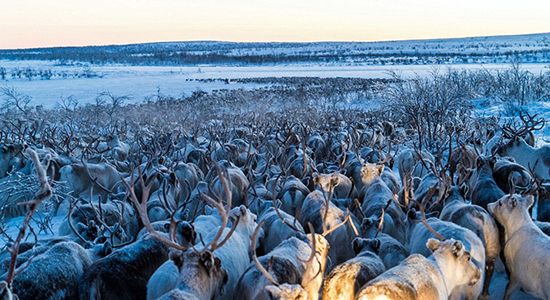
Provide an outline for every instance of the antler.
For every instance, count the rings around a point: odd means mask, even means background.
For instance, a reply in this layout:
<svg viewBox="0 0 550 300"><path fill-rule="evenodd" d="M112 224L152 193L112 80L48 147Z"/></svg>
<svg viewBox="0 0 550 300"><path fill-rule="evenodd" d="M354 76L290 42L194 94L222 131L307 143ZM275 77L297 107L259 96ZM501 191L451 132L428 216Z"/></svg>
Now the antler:
<svg viewBox="0 0 550 300"><path fill-rule="evenodd" d="M511 120L502 126L500 126L506 138L523 137L530 132L542 129L545 125L545 121L543 117L536 119L538 114L531 115L528 113L520 113L519 117L522 123L517 120Z"/></svg>
<svg viewBox="0 0 550 300"><path fill-rule="evenodd" d="M264 218L257 226L252 237L251 238L251 246L253 253L253 260L259 270L273 285L278 286L280 285L263 266L262 266L257 257L256 250L256 240L258 233L265 221L265 219Z"/></svg>
<svg viewBox="0 0 550 300"><path fill-rule="evenodd" d="M71 203L68 215L68 224L70 228L81 241L85 244L88 242L82 236L76 229L72 223L72 217L74 206L76 204Z"/></svg>
<svg viewBox="0 0 550 300"><path fill-rule="evenodd" d="M149 198L151 190L154 184L153 177L149 178L147 183L143 178L141 169L138 165L138 180L142 190L142 197L141 202L137 197L135 193L134 186L134 178L135 174L133 169L131 172L130 184L125 178L121 178L128 191L130 198L136 209L144 226L150 234L153 237L169 246L181 251L187 251L187 249L176 242L174 238L172 233L169 233L170 239L166 238L163 234L161 234L154 229L148 217L147 210L147 202ZM174 230L175 226L170 225L170 231ZM170 221L173 222L173 219Z"/></svg>
<svg viewBox="0 0 550 300"><path fill-rule="evenodd" d="M234 223L233 221L232 227L230 231L221 242L218 242L222 235L228 223L231 206L232 199L231 190L228 183L229 179L224 176L222 171L218 163L214 161L214 166L218 174L218 177L223 186L226 197L226 205L227 209L224 209L223 201L221 195L218 197L218 201L216 201L209 196L205 194L200 194L204 200L217 209L219 213L222 220L222 223L220 228L214 239L206 245L204 247L202 251L203 252L209 249L212 252L221 247L225 244L235 230L240 220L240 215ZM229 175L226 171L226 176L229 177Z"/></svg>
<svg viewBox="0 0 550 300"><path fill-rule="evenodd" d="M304 288L316 277L318 276L321 271L320 267L319 270L315 275L310 277L311 270L313 269L313 263L315 259L316 253L317 255L316 240L316 234L311 223L308 223L312 236L311 254L308 260L303 260L298 257L296 257L298 260L306 264L306 268L304 274L301 284Z"/></svg>
<svg viewBox="0 0 550 300"><path fill-rule="evenodd" d="M288 223L284 218L280 212L277 206L276 200L276 196L275 192L278 180L279 180L282 174L279 174L275 181L273 185L273 196L272 200L273 202L273 206L275 210L277 215L283 223L293 230L298 232L302 232L303 234L303 230L299 230L297 227L292 224ZM285 183L286 181L286 176L285 178Z"/></svg>
<svg viewBox="0 0 550 300"><path fill-rule="evenodd" d="M429 190L424 199L423 199L421 204L419 205L421 214L421 218L420 222L422 222L430 232L431 232L442 241L445 241L445 238L437 232L431 227L427 221L425 214L425 207L428 201L432 198L435 193L435 189L436 190L438 186L437 184L430 188Z"/></svg>

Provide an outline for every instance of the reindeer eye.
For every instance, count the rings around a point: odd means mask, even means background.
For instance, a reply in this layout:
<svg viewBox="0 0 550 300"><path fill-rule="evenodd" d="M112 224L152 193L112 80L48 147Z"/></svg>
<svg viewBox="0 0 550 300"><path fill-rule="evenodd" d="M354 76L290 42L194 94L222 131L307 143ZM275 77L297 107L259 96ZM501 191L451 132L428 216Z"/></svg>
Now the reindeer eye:
<svg viewBox="0 0 550 300"><path fill-rule="evenodd" d="M498 202L500 207L501 205L502 207L502 202L501 201Z"/></svg>

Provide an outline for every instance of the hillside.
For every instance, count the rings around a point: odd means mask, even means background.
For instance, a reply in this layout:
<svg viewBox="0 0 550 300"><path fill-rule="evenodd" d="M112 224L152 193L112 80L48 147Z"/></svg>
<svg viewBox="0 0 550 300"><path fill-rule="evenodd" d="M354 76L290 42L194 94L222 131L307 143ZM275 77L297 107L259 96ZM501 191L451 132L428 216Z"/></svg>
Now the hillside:
<svg viewBox="0 0 550 300"><path fill-rule="evenodd" d="M267 43L203 41L146 43L140 44L74 47L36 48L32 49L0 50L0 59L21 60L45 60L78 61L97 64L168 65L228 65L299 64L310 63L360 65L429 64L484 63L508 63L514 61L520 61L524 63L550 63L550 33L536 34L443 39L372 42L325 42L303 43Z"/></svg>

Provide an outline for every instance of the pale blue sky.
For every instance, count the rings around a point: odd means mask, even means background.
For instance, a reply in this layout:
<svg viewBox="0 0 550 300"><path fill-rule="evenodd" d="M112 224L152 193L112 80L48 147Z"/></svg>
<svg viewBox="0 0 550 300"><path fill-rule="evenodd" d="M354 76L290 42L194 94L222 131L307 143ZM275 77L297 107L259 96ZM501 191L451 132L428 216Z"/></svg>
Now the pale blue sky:
<svg viewBox="0 0 550 300"><path fill-rule="evenodd" d="M12 48L50 46L115 44L162 41L205 40L243 41L369 41L455 37L550 32L550 0L525 0L521 1L499 0L341 0L337 1L307 0L198 0L194 1L176 0L97 0L93 1L71 0L0 0L0 48Z"/></svg>

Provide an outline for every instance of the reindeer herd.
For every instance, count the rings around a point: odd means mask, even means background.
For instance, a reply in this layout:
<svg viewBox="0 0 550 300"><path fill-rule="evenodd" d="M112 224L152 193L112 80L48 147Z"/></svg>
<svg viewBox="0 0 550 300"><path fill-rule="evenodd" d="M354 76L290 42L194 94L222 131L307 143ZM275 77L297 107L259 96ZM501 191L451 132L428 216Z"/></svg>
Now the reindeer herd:
<svg viewBox="0 0 550 300"><path fill-rule="evenodd" d="M80 136L81 143L68 153L57 152L46 145L28 145L17 141L1 145L0 182L12 182L19 176L37 176L40 188L33 202L12 191L0 191L3 220L26 215L17 239L1 232L8 242L0 256L0 299L236 299L327 300L408 299L490 299L489 290L494 272L505 272L508 279L504 300L520 289L535 297L550 300L550 187L545 184L550 177L550 146L536 147L533 132L542 128L545 121L523 113L520 121L505 123L482 141L459 139L450 134L446 145L436 150L395 143L401 135L414 134L389 122L346 124L317 129L304 124L250 125L187 135L158 134L132 140L115 134L94 137ZM38 238L32 227L33 214L43 212L49 204L49 213L63 219L53 238ZM65 197L52 198L58 189L66 191ZM27 226L35 238L25 239Z"/></svg>

